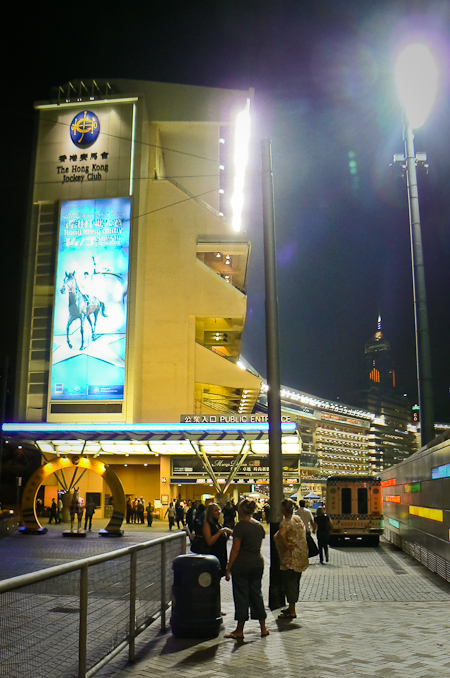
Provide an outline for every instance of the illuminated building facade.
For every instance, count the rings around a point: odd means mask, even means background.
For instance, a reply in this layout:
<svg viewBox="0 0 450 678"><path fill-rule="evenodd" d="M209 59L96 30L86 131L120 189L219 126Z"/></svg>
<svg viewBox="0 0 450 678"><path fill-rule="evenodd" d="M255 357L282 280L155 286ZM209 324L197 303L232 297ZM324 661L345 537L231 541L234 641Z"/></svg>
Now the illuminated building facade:
<svg viewBox="0 0 450 678"><path fill-rule="evenodd" d="M253 480L248 469L266 469L267 431L245 432L236 424L248 421L260 391L261 377L238 362L246 314L246 282L250 245L242 226L245 215L243 193L253 91L237 91L135 81L71 82L57 89L51 101L37 103L38 121L33 191L28 228L15 420L29 425L26 434L10 430L10 445L22 435L29 445L34 441L47 460L63 455L95 457L115 469L128 495L166 503L178 494L190 499L233 486L235 496L239 489L235 479ZM88 473L80 480L81 494L93 493L102 507L109 492L100 478ZM299 456L300 438L292 428L282 451ZM222 430L193 432L192 424L223 424ZM56 478L47 478L45 504L56 494ZM229 462L217 465L214 460L217 454ZM60 474L61 486L68 483ZM151 427L161 423L159 432Z"/></svg>
<svg viewBox="0 0 450 678"><path fill-rule="evenodd" d="M321 495L328 476L341 474L364 475L370 474L369 438L371 426L375 416L372 412L340 403L316 397L298 390L282 386L280 390L282 413L297 425L302 444L299 467L297 477L297 483L301 482L301 491L304 496L311 492ZM267 384L263 383L258 406L264 411L267 403Z"/></svg>
<svg viewBox="0 0 450 678"><path fill-rule="evenodd" d="M246 280L250 248L244 229L243 192L252 92L129 81L77 81L58 88L52 100L35 104L39 115L32 201L28 226L21 338L19 349L15 420L29 428L12 425L8 431L9 444L36 444L46 459L87 457L114 469L128 496L165 503L178 496L187 500L217 493L235 497L254 486L268 486L267 427L263 379L239 356L246 315ZM386 461L389 436L398 434L374 401L358 409L283 387L283 476L287 494L301 482L303 494L320 491L327 475L377 473ZM74 476L82 495L92 494L103 509L111 492L101 477L88 473ZM377 340L371 353L373 384L381 384L387 369ZM45 504L68 482L62 471L57 479L49 475L45 488Z"/></svg>

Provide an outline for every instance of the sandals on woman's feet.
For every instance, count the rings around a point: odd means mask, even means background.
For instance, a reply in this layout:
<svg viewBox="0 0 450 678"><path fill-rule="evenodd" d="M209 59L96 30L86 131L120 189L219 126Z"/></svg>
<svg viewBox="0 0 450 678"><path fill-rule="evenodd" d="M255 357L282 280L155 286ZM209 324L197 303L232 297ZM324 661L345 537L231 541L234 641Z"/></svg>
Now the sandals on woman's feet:
<svg viewBox="0 0 450 678"><path fill-rule="evenodd" d="M265 632L261 632L261 638L263 638L269 635L271 633L267 630L267 628Z"/></svg>
<svg viewBox="0 0 450 678"><path fill-rule="evenodd" d="M293 619L297 617L297 615L295 614L291 614L286 610L282 610L282 612L278 615L278 619Z"/></svg>
<svg viewBox="0 0 450 678"><path fill-rule="evenodd" d="M225 635L225 638L230 638L236 640L243 640L244 638L244 636L239 634L235 632L230 632L230 633Z"/></svg>

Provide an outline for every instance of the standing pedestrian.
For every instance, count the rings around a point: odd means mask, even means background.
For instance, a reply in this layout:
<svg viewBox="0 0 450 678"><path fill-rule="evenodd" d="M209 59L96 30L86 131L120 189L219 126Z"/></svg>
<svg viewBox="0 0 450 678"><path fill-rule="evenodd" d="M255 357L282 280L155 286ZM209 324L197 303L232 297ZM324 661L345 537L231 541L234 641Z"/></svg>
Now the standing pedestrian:
<svg viewBox="0 0 450 678"><path fill-rule="evenodd" d="M300 500L299 507L295 512L296 515L301 518L304 524L307 533L316 532L317 526L314 521L314 517L311 511L307 507L306 509L306 504L305 500Z"/></svg>
<svg viewBox="0 0 450 678"><path fill-rule="evenodd" d="M132 505L131 500L132 499L128 498L126 504L126 520L127 524L130 524L132 516Z"/></svg>
<svg viewBox="0 0 450 678"><path fill-rule="evenodd" d="M262 541L265 537L264 527L252 517L256 507L255 502L245 499L239 505L239 520L233 532L233 544L226 572L227 582L232 574L233 595L235 610L236 629L225 636L237 640L243 640L245 623L248 619L249 609L251 618L259 621L262 637L269 635L265 622L266 614L261 589L261 583L264 566L264 562L261 552Z"/></svg>
<svg viewBox="0 0 450 678"><path fill-rule="evenodd" d="M224 526L229 528L232 530L235 524L235 512L234 508L231 503L231 501L227 501L223 509L223 522Z"/></svg>
<svg viewBox="0 0 450 678"><path fill-rule="evenodd" d="M143 524L144 522L144 510L145 506L142 498L137 501L137 523L139 524Z"/></svg>
<svg viewBox="0 0 450 678"><path fill-rule="evenodd" d="M205 519L205 506L203 503L199 503L196 508L195 516L193 524L193 531L197 537L203 538L203 526Z"/></svg>
<svg viewBox="0 0 450 678"><path fill-rule="evenodd" d="M221 527L219 523L221 512L220 506L214 502L208 505L205 514L205 519L202 530L205 546L204 554L210 554L216 556L219 561L221 570L221 577L225 576L227 564L227 543L228 537L232 534L232 530L227 527Z"/></svg>
<svg viewBox="0 0 450 678"><path fill-rule="evenodd" d="M57 504L58 508L57 517L57 522L60 524L62 522L63 502L61 496L62 495L58 495L58 499Z"/></svg>
<svg viewBox="0 0 450 678"><path fill-rule="evenodd" d="M167 509L164 517L168 516L169 526L169 530L173 530L172 529L175 523L175 515L176 517L175 508L172 501L170 503L168 509Z"/></svg>
<svg viewBox="0 0 450 678"><path fill-rule="evenodd" d="M92 527L92 519L95 512L96 505L95 504L91 497L86 504L85 513L85 519L84 530L86 531L88 524L89 526L89 531L91 531Z"/></svg>
<svg viewBox="0 0 450 678"><path fill-rule="evenodd" d="M149 500L149 503L147 507L147 521L148 527L152 527L154 508Z"/></svg>
<svg viewBox="0 0 450 678"><path fill-rule="evenodd" d="M284 499L281 504L281 510L283 518L278 531L274 537L280 560L280 568L282 577L284 593L288 602L288 608L281 611L278 618L291 620L297 616L295 607L298 600L301 575L309 566L308 553L308 547L306 537L306 530L303 521L298 515L294 515L295 503L288 499Z"/></svg>
<svg viewBox="0 0 450 678"><path fill-rule="evenodd" d="M315 522L317 525L317 536L318 542L320 563L323 565L324 555L326 562L329 562L329 551L328 547L329 541L329 534L332 528L332 521L326 513L323 507L319 507L316 513Z"/></svg>

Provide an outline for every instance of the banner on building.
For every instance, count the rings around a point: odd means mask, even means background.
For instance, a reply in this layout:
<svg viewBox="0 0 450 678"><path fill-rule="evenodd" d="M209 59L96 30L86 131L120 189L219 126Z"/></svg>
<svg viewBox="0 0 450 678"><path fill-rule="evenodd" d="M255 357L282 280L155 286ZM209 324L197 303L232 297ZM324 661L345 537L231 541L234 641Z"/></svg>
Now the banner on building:
<svg viewBox="0 0 450 678"><path fill-rule="evenodd" d="M205 475L205 469L201 461L198 457L193 456L189 457L176 457L172 458L172 476L182 475L199 474ZM268 476L269 472L269 466L268 457L252 457L247 459L240 467L236 477L257 477L261 475ZM213 470L216 475L228 475L231 471L236 460L236 457L215 457L209 456L209 461ZM294 476L298 474L298 457L287 457L283 459L283 475Z"/></svg>
<svg viewBox="0 0 450 678"><path fill-rule="evenodd" d="M129 198L67 201L61 203L53 325L53 336L51 362L51 401L122 400L124 395L130 226L131 203Z"/></svg>

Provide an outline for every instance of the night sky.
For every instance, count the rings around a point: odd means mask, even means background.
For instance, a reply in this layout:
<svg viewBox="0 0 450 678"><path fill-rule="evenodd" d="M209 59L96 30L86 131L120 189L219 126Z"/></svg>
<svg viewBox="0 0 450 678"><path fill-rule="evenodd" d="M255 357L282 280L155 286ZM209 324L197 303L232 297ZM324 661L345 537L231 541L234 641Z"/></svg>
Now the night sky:
<svg viewBox="0 0 450 678"><path fill-rule="evenodd" d="M450 352L447 347L450 328L450 197L450 3L352 0L179 2L164 1L131 2L115 11L113 3L63 5L51 2L42 5L25 3L5 28L8 34L3 44L1 126L4 149L0 169L3 194L0 357L10 355L13 369L17 342L19 293L34 121L33 101L49 99L50 88L78 78L125 78L239 89L255 88L246 213L252 256L248 284L248 313L242 355L265 376L265 357L260 140L266 136L272 140L276 217L282 384L325 398L346 400L346 393L359 387L366 341L374 334L379 313L395 360L397 383L413 402L417 399L409 226L405 183L389 166L393 154L403 152L401 112L392 76L392 57L405 41L428 41L441 65L441 89L429 119L416 135L416 150L428 152L430 174L418 177L435 391L435 419L450 422Z"/></svg>

